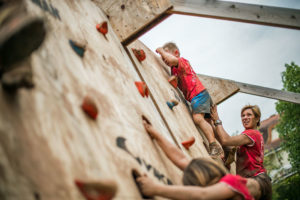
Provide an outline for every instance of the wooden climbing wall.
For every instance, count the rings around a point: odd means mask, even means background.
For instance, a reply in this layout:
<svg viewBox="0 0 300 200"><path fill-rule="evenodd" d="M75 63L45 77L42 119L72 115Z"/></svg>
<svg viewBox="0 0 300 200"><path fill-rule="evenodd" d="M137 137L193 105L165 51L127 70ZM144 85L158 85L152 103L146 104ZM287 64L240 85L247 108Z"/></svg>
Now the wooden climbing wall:
<svg viewBox="0 0 300 200"><path fill-rule="evenodd" d="M184 98L178 89L174 88L168 81L170 74L170 70L168 66L164 64L160 57L156 55L148 48L139 41L135 41L137 42L132 43L128 48L131 53L131 56L134 57L132 53L132 48L137 49L141 49L145 51L147 56L144 61L140 62L135 58L134 61L138 70L141 74L148 86L159 111L166 122L173 137L176 142L182 150L192 157L208 156L207 151L205 148L203 140L193 121L190 113L189 108ZM180 143L187 140L191 137L195 137L196 141L194 145L187 151ZM168 106L166 101L176 100L180 103L176 106L171 110Z"/></svg>
<svg viewBox="0 0 300 200"><path fill-rule="evenodd" d="M1 90L1 146L0 144L2 177L0 181L2 188L1 194L7 199L83 199L74 184L74 179L85 180L98 180L102 178L110 178L117 181L119 188L116 199L139 199L140 195L131 176L131 170L135 168L141 172L146 172L156 180L166 183L180 183L180 171L169 163L167 158L155 145L145 131L142 125L142 114L152 119L153 125L169 138L168 132L163 123L150 98L142 98L134 83L140 79L121 43L110 27L108 33L105 37L96 30L96 24L107 20L106 16L92 1L55 1L27 1L27 6L32 14L45 17L48 33L44 43L31 59L34 75L35 88L31 90L21 90L14 96L9 96ZM85 96L90 96L95 102L99 110L98 118L94 121L85 114L80 107ZM70 39L87 46L83 59L74 52L69 43Z"/></svg>
<svg viewBox="0 0 300 200"><path fill-rule="evenodd" d="M166 67L150 50L138 41L127 49L123 47L117 35L113 30L107 17L102 8L93 1L26 0L27 8L32 15L44 17L46 23L47 31L47 36L42 46L30 58L33 71L35 87L31 90L21 89L15 95L11 95L0 89L0 199L11 200L19 199L26 200L52 200L65 199L80 200L85 199L75 186L74 180L96 181L105 178L114 179L118 185L117 199L140 199L141 197L132 177L132 169L147 173L152 178L165 184L180 184L182 172L175 167L167 158L158 146L147 134L142 124L142 115L146 116L156 128L166 137L185 152L188 157L208 156L203 144L203 140L193 122L188 109L178 91L170 86L167 80L168 74ZM97 119L93 120L86 115L81 108L81 104L86 96L90 97L96 105L99 111ZM150 97L142 97L135 86L135 82L143 80L147 83L151 93ZM140 64L131 53L131 47L142 48L146 51L147 59ZM196 143L188 151L183 148L180 143L192 136L196 137ZM108 21L108 33L104 36L96 30L96 24ZM70 40L86 48L82 57L76 53L70 44ZM180 104L172 111L167 107L166 101L174 98L180 100Z"/></svg>

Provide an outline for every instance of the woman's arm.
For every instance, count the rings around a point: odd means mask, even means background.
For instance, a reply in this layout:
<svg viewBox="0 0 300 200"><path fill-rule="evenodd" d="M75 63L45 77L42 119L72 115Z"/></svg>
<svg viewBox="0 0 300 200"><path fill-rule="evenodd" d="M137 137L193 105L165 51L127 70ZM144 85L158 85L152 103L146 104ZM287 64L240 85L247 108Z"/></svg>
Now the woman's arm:
<svg viewBox="0 0 300 200"><path fill-rule="evenodd" d="M219 124L215 126L215 129L218 136L219 142L220 142L222 146L238 146L252 144L253 142L250 138L243 134L235 136L230 136L224 129L222 124ZM213 120L213 121L220 120L220 118L219 118L216 105L213 105L211 109L211 116Z"/></svg>
<svg viewBox="0 0 300 200"><path fill-rule="evenodd" d="M232 190L224 183L218 183L211 186L206 187L194 186L181 186L177 185L171 186L158 183L154 183L151 179L144 175L138 178L137 180L141 187L143 194L150 196L160 196L172 199L179 200L187 200L185 199L194 200L199 200L206 199L204 200L226 199L234 197L239 194Z"/></svg>
<svg viewBox="0 0 300 200"><path fill-rule="evenodd" d="M143 124L146 130L151 137L156 140L158 144L162 149L167 156L179 169L183 170L186 168L190 161L183 153L182 151L170 142L165 138L156 130L152 127L152 125L143 120Z"/></svg>

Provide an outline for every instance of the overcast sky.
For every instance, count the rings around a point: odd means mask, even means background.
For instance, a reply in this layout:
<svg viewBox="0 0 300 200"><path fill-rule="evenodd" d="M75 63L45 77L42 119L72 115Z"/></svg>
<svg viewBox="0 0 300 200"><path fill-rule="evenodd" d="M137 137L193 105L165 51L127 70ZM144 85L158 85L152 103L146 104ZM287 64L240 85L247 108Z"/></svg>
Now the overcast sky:
<svg viewBox="0 0 300 200"><path fill-rule="evenodd" d="M189 60L194 70L198 73L232 80L276 89L282 89L281 72L285 70L284 64L294 62L300 66L300 31L288 29L263 26L243 23L180 15L173 15L142 36L140 40L153 51L158 47L169 41L175 42L180 49L181 56ZM240 117L240 109L247 104L256 104L261 108L262 114L262 120L267 118L276 113L275 106L276 100L250 95L238 93L222 103L218 106L219 114L225 129L230 134L236 134L244 131ZM250 3L300 9L300 0L269 0L265 1L259 0L241 0L235 2Z"/></svg>

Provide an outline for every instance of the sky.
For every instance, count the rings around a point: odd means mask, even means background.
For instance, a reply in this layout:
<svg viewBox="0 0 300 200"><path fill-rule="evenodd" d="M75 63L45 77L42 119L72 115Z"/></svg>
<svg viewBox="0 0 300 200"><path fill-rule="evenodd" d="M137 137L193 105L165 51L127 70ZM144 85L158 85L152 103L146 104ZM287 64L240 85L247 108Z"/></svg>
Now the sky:
<svg viewBox="0 0 300 200"><path fill-rule="evenodd" d="M181 56L189 60L196 73L212 76L275 89L282 89L281 72L285 71L285 65L294 62L300 66L300 30L295 30L243 23L181 15L173 15L168 18L139 38L141 41L153 51L158 47L170 41L175 42L178 46L180 50ZM235 135L241 133L244 129L241 122L240 111L243 106L250 104L259 106L262 114L261 120L268 119L271 115L276 114L275 104L276 100L240 93L238 93L217 106L220 118L223 122L224 129L231 135ZM300 9L300 0L239 0L238 2Z"/></svg>

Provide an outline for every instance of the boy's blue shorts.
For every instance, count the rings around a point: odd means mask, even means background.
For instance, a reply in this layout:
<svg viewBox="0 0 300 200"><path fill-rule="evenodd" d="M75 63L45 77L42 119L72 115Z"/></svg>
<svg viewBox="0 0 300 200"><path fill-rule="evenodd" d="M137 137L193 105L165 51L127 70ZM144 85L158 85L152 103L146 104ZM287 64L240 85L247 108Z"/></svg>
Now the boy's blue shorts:
<svg viewBox="0 0 300 200"><path fill-rule="evenodd" d="M192 112L194 114L196 114L205 113L205 117L208 118L210 117L210 109L212 104L212 100L207 90L204 90L196 96L192 98L191 102Z"/></svg>

